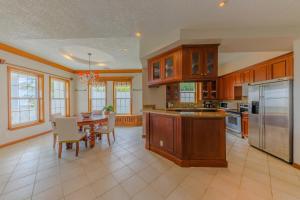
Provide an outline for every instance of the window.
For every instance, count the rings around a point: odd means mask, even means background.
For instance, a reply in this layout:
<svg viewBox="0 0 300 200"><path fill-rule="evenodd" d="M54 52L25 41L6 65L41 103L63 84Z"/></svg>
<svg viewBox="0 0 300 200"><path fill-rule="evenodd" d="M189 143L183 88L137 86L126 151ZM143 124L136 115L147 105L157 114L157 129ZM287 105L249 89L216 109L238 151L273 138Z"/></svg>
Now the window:
<svg viewBox="0 0 300 200"><path fill-rule="evenodd" d="M196 83L190 83L186 82L188 83L180 83L180 102L185 103L195 103L196 101Z"/></svg>
<svg viewBox="0 0 300 200"><path fill-rule="evenodd" d="M69 96L70 92L70 82L67 80L54 77L50 77L50 105L51 115L54 114L60 114L64 116L70 116L70 100Z"/></svg>
<svg viewBox="0 0 300 200"><path fill-rule="evenodd" d="M26 127L40 123L44 122L44 104L43 100L44 92L43 94L44 79L43 75L34 72L12 67L8 67L8 77L9 87L8 91L9 105L9 113L8 111L9 119L8 128L11 129Z"/></svg>
<svg viewBox="0 0 300 200"><path fill-rule="evenodd" d="M123 81L125 82L114 82L114 104L115 110L117 114L131 114L131 82L127 81Z"/></svg>
<svg viewBox="0 0 300 200"><path fill-rule="evenodd" d="M98 111L103 110L103 109L106 105L106 82L100 82L102 83L97 83L97 85L89 85L89 110L90 112L94 111Z"/></svg>

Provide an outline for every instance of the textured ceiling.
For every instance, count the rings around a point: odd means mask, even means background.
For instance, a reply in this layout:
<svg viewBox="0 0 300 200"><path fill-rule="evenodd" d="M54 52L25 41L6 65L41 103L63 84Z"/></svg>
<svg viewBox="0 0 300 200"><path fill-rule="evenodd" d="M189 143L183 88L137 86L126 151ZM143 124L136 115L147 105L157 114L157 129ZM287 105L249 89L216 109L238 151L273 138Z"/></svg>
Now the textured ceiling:
<svg viewBox="0 0 300 200"><path fill-rule="evenodd" d="M61 56L61 49L69 46L76 45L97 49L113 57L109 64L109 68L140 68L139 55L139 41L133 36L136 31L142 32L142 39L160 37L168 32L181 29L198 29L202 30L227 29L248 29L259 27L282 28L300 26L300 0L229 0L227 5L222 9L217 6L219 0L26 0L0 0L0 11L1 15L0 22L0 40L59 63L71 66L75 69L84 68L80 63L67 60ZM119 51L124 48L128 49L127 55Z"/></svg>
<svg viewBox="0 0 300 200"><path fill-rule="evenodd" d="M61 40L51 39L42 39L8 40L6 43L37 55L67 66L70 66L74 69L88 69L88 53L92 53L91 60L93 65L91 69L131 69L142 68L139 59L139 40L133 37L120 37L118 38L100 38L78 39L65 39ZM73 60L67 59L62 55L72 55L79 59ZM95 63L105 63L105 66L96 66Z"/></svg>

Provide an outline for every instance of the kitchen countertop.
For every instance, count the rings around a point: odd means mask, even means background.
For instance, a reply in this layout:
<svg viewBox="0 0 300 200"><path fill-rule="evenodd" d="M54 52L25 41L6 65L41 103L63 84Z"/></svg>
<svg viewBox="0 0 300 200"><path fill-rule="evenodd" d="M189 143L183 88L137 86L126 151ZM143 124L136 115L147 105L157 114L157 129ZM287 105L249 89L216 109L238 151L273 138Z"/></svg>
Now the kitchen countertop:
<svg viewBox="0 0 300 200"><path fill-rule="evenodd" d="M144 109L143 112L147 112L152 113L162 114L176 116L186 117L203 118L224 118L228 115L223 111L221 110L217 110L216 112L204 112L206 111L198 112L182 112L167 110L161 109Z"/></svg>

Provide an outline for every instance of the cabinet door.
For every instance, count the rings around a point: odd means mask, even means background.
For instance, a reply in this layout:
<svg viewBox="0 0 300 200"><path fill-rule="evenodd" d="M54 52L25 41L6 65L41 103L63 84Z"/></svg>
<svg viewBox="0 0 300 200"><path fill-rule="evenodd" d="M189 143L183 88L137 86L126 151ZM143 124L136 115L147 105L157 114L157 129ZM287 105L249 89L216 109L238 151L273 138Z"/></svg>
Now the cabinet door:
<svg viewBox="0 0 300 200"><path fill-rule="evenodd" d="M161 73L162 71L161 60L159 59L155 60L154 60L150 62L150 80L153 81L158 81L162 79L162 73Z"/></svg>
<svg viewBox="0 0 300 200"><path fill-rule="evenodd" d="M163 58L163 65L164 63L163 70L163 76L165 80L173 80L178 78L178 66L179 68L178 59L178 53L176 52L173 53L168 55Z"/></svg>
<svg viewBox="0 0 300 200"><path fill-rule="evenodd" d="M245 70L247 71L243 71L242 74L241 79L242 77L242 83L252 83L253 81L253 71L251 70Z"/></svg>
<svg viewBox="0 0 300 200"><path fill-rule="evenodd" d="M191 71L191 75L194 76L198 76L203 74L201 66L203 65L203 51L199 49L191 49L190 52L190 57L191 65L189 66Z"/></svg>
<svg viewBox="0 0 300 200"><path fill-rule="evenodd" d="M254 68L253 72L254 74L254 82L262 81L267 80L267 66L265 63L264 65L260 65Z"/></svg>
<svg viewBox="0 0 300 200"><path fill-rule="evenodd" d="M204 60L205 60L202 71L205 77L212 78L213 78L217 77L218 69L218 52L217 48L213 47L211 48L206 48L204 52L205 57Z"/></svg>
<svg viewBox="0 0 300 200"><path fill-rule="evenodd" d="M241 73L240 72L237 72L234 74L235 78L235 85L239 85L243 83L242 82Z"/></svg>
<svg viewBox="0 0 300 200"><path fill-rule="evenodd" d="M284 77L286 76L287 69L286 66L287 68L286 62L287 61L284 60L274 63L271 64L271 78L274 79Z"/></svg>
<svg viewBox="0 0 300 200"><path fill-rule="evenodd" d="M173 116L164 115L156 114L150 114L150 146L152 146L159 149L173 154L175 152L174 149L174 142L176 122L176 118Z"/></svg>

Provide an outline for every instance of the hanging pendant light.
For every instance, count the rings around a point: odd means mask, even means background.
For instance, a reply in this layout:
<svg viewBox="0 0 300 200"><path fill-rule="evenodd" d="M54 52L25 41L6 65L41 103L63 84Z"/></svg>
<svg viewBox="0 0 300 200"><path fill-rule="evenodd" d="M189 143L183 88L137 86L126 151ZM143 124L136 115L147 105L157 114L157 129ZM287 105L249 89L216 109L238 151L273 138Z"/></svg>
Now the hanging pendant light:
<svg viewBox="0 0 300 200"><path fill-rule="evenodd" d="M92 53L88 53L89 61L88 60L89 70L86 72L82 72L84 73L79 74L79 78L82 83L85 84L89 84L96 85L97 83L97 77L98 75L94 73L91 69L91 59Z"/></svg>

